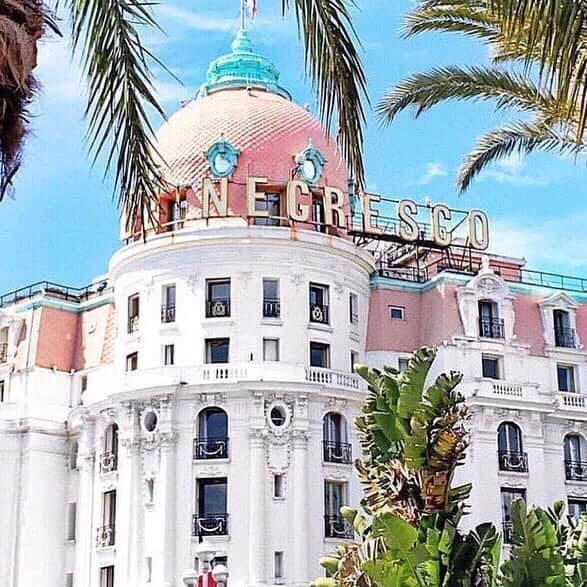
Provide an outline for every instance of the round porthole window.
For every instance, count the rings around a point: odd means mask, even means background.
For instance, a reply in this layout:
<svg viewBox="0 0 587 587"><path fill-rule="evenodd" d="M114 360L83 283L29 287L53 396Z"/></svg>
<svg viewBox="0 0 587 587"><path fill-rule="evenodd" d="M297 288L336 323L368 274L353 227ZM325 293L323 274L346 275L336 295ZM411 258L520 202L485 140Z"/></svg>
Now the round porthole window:
<svg viewBox="0 0 587 587"><path fill-rule="evenodd" d="M150 410L145 413L143 420L143 424L144 428L147 432L154 432L157 428L158 422L158 418L157 414L154 410Z"/></svg>
<svg viewBox="0 0 587 587"><path fill-rule="evenodd" d="M273 425L277 427L281 427L285 424L286 420L286 416L285 409L281 406L274 406L271 410L270 414L270 418Z"/></svg>

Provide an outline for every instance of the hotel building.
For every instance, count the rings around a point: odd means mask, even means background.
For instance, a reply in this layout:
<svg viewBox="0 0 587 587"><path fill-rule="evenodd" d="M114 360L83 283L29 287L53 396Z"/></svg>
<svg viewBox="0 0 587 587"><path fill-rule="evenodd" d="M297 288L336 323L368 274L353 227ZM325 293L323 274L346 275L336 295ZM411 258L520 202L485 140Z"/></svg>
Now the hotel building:
<svg viewBox="0 0 587 587"><path fill-rule="evenodd" d="M342 217L355 217L348 176L335 145L312 114L292 100L272 63L255 52L245 31L239 31L230 53L214 61L196 98L173 115L156 136L166 180L175 187L161 197L157 223L122 222L122 246L110 260L107 274L79 290L44 281L0 297L0 463L4 481L0 497L0 576L7 587L39 585L75 587L180 587L182 574L196 563L198 547L204 539L230 570L230 586L306 585L322 572L317 559L353 534L339 514L340 505L360 503L362 492L351 462L361 454L353 425L366 389L352 369L356 362L404 368L412 351L425 344L440 347L434 372L455 369L465 373L461 388L472 411L472 444L459 476L474 482L468 526L490 519L509 533L509 504L517 495L542 506L564 498L572 515L585 510L587 499L587 281L526 270L523 259L486 255L465 246L433 247L424 224L419 242L376 244L341 227ZM326 201L330 185L344 198ZM300 198L291 201L290 185Z"/></svg>

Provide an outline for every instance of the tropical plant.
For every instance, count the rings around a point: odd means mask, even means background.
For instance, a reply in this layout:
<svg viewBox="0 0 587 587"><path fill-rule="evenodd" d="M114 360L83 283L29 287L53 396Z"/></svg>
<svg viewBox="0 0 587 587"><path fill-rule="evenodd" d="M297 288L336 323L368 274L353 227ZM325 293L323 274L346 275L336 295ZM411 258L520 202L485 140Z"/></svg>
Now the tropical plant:
<svg viewBox="0 0 587 587"><path fill-rule="evenodd" d="M462 376L455 372L438 376L432 385L425 386L437 351L424 348L417 351L403 373L387 366L381 371L360 366L356 370L369 384L368 395L356 424L359 431L364 458L355 463L366 492L360 510L344 507L341 512L346 522L352 526L357 540L343 543L337 547L336 553L320 560L330 577L315 580L315 587L529 587L549 585L567 587L585 585L587 568L587 516L576 526L566 524L562 501L547 511L534 507L528 510L523 501L515 502L512 511L512 556L501 565L502 539L493 524L485 523L466 533L459 528L471 486L453 487L452 482L456 468L463 460L468 442L466 426L468 412L462 396L456 389Z"/></svg>
<svg viewBox="0 0 587 587"><path fill-rule="evenodd" d="M403 32L408 37L431 31L456 33L478 39L489 46L490 64L483 66L457 67L437 67L426 72L413 74L388 91L377 107L380 120L389 125L400 112L413 107L416 118L438 104L449 100L494 101L498 110L517 110L530 117L509 123L482 136L465 159L457 177L457 188L463 193L478 173L492 162L516 152L524 154L537 150L553 151L583 156L587 151L586 129L587 121L587 2L583 0L419 0L414 10L408 14Z"/></svg>
<svg viewBox="0 0 587 587"><path fill-rule="evenodd" d="M141 32L158 27L152 13L152 3L142 0L4 0L0 4L0 201L10 186L21 162L23 142L28 124L28 108L39 90L33 74L36 65L37 43L45 35L57 30L51 14L64 11L71 17L72 43L74 51L81 59L88 85L87 117L88 121L88 142L94 163L101 154L105 154L106 170L113 166L118 205L129 212L128 218L152 217L151 202L163 185L164 178L158 166L149 109L163 117L164 113L157 100L150 64L160 62L142 43ZM365 118L363 102L366 98L366 81L349 12L353 0L282 0L282 10L285 15L293 5L304 45L306 68L316 90L321 114L328 127L336 116L338 121L338 143L352 173L361 186L364 180L362 157L363 129Z"/></svg>

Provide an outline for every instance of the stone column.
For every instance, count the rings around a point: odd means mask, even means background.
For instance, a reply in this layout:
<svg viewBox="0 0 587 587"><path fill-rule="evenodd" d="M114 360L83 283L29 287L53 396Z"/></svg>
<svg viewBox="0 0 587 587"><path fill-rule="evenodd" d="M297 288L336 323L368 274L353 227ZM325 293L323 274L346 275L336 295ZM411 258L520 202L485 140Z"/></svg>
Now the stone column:
<svg viewBox="0 0 587 587"><path fill-rule="evenodd" d="M288 565L293 571L293 585L301 587L309 585L308 568L308 542L309 538L308 515L308 480L307 463L308 441L311 434L306 430L293 430L293 462L291 487L293 491L293 508L294 514L292 522L293 544L292 565Z"/></svg>
<svg viewBox="0 0 587 587"><path fill-rule="evenodd" d="M161 434L161 456L158 483L159 482L158 506L163 510L163 516L161 530L161 574L163 587L175 587L175 563L176 541L175 530L176 524L175 491L175 452L177 437L175 432Z"/></svg>
<svg viewBox="0 0 587 587"><path fill-rule="evenodd" d="M78 490L75 559L75 577L77 582L82 585L90 585L91 572L92 568L91 561L91 555L93 551L95 535L93 520L95 459L94 442L94 421L83 417L79 436L77 461L78 473Z"/></svg>
<svg viewBox="0 0 587 587"><path fill-rule="evenodd" d="M261 428L251 428L249 432L250 462L249 491L249 586L258 585L266 582L266 566L265 537L266 533L265 514L265 492L266 488L265 477L265 455L264 442L265 430Z"/></svg>
<svg viewBox="0 0 587 587"><path fill-rule="evenodd" d="M138 522L136 502L142 497L137 490L139 471L139 458L140 426L136 407L129 403L123 406L125 413L120 423L119 434L118 473L115 537L116 552L117 556L115 579L116 587L123 587L138 583L136 554L137 548L137 539L136 526Z"/></svg>

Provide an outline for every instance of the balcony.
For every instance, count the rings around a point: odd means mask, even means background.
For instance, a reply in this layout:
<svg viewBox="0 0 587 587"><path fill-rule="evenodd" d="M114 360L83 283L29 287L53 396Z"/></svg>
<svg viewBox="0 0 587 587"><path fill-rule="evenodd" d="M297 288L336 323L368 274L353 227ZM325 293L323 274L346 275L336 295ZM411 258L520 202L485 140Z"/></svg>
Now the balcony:
<svg viewBox="0 0 587 587"><path fill-rule="evenodd" d="M559 327L555 327L555 344L557 347L568 348L576 348L576 339L575 330L571 328Z"/></svg>
<svg viewBox="0 0 587 587"><path fill-rule="evenodd" d="M199 460L224 459L228 458L228 438L196 438L193 442L193 460Z"/></svg>
<svg viewBox="0 0 587 587"><path fill-rule="evenodd" d="M206 317L209 318L230 317L231 313L231 308L230 299L222 299L218 298L213 300L208 300L206 303Z"/></svg>
<svg viewBox="0 0 587 587"><path fill-rule="evenodd" d="M498 451L499 467L499 471L520 472L524 473L528 472L528 462L527 453L516 451Z"/></svg>
<svg viewBox="0 0 587 587"><path fill-rule="evenodd" d="M96 544L97 548L103 548L115 545L115 525L107 525L102 527L98 528L97 533Z"/></svg>
<svg viewBox="0 0 587 587"><path fill-rule="evenodd" d="M488 319L480 318L479 321L479 336L483 338L500 339L505 339L504 328L504 320L497 318Z"/></svg>
<svg viewBox="0 0 587 587"><path fill-rule="evenodd" d="M100 473L107 473L112 472L117 470L117 453L110 451L100 454Z"/></svg>
<svg viewBox="0 0 587 587"><path fill-rule="evenodd" d="M324 304L310 304L310 321L314 323L325 324L329 324L329 306Z"/></svg>
<svg viewBox="0 0 587 587"><path fill-rule="evenodd" d="M228 513L221 513L223 514L194 515L192 521L192 536L196 537L219 536L224 536L228 535Z"/></svg>
<svg viewBox="0 0 587 587"><path fill-rule="evenodd" d="M128 333L131 334L137 332L139 329L139 316L137 315L135 316L130 316L128 320Z"/></svg>
<svg viewBox="0 0 587 587"><path fill-rule="evenodd" d="M176 316L176 309L175 305L163 305L161 308L161 323L171 323L175 322Z"/></svg>
<svg viewBox="0 0 587 587"><path fill-rule="evenodd" d="M348 539L354 539L354 531L350 523L340 515L324 515L325 527L325 538Z"/></svg>
<svg viewBox="0 0 587 587"><path fill-rule="evenodd" d="M323 441L323 462L343 464L352 464L352 445L349 443L334 442L328 441Z"/></svg>
<svg viewBox="0 0 587 587"><path fill-rule="evenodd" d="M280 299L269 299L267 298L263 300L263 318L280 318Z"/></svg>
<svg viewBox="0 0 587 587"><path fill-rule="evenodd" d="M573 392L559 392L557 395L558 405L559 409L563 409L585 411L587 407L586 397L585 395Z"/></svg>
<svg viewBox="0 0 587 587"><path fill-rule="evenodd" d="M565 460L565 467L566 479L570 481L574 481L587 482L587 461L571 461Z"/></svg>
<svg viewBox="0 0 587 587"><path fill-rule="evenodd" d="M8 356L8 344L6 343L0 343L0 364L5 363L7 362Z"/></svg>
<svg viewBox="0 0 587 587"><path fill-rule="evenodd" d="M285 382L321 384L326 387L356 391L366 390L366 385L358 375L352 373L317 367L312 367L278 361L269 363L263 362L257 363L253 362L239 363L207 364L192 367L164 366L147 369L142 369L125 373L123 391L177 386L181 383L188 385L205 385L237 383L242 381ZM88 402L93 396L100 397L101 389L111 387L115 374L108 377L94 378L88 390Z"/></svg>

